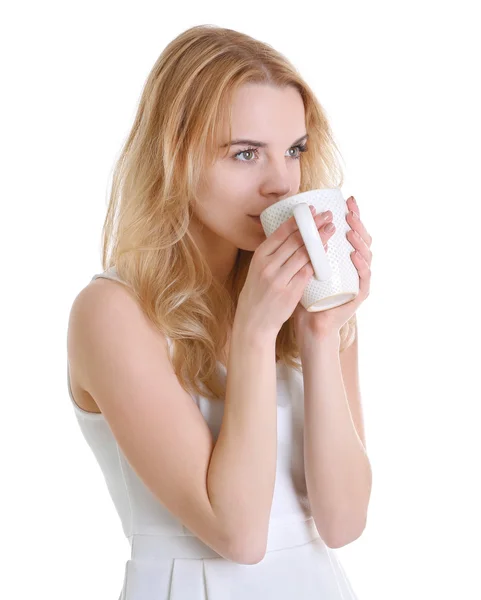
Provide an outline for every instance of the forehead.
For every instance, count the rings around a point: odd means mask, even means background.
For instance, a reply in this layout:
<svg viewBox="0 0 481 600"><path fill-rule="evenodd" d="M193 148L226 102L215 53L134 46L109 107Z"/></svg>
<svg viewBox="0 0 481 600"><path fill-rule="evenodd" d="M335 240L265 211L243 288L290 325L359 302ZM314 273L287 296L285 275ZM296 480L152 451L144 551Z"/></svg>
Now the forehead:
<svg viewBox="0 0 481 600"><path fill-rule="evenodd" d="M233 138L243 137L261 140L268 144L285 143L286 139L296 139L305 132L305 114L303 101L299 92L292 86L281 88L263 84L246 84L238 89L234 94L232 102L232 118L231 125Z"/></svg>

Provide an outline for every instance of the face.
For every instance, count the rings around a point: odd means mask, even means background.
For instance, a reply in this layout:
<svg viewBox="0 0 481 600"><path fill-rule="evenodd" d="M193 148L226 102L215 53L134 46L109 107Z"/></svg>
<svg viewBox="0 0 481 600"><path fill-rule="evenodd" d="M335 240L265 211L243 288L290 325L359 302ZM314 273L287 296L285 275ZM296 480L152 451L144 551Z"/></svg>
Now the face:
<svg viewBox="0 0 481 600"><path fill-rule="evenodd" d="M266 239L260 220L249 215L258 215L266 208L278 201L298 193L300 184L300 157L306 142L306 133L304 105L299 92L292 87L281 89L267 85L249 84L240 88L234 96L232 110L232 140L227 139L230 132L225 132L219 148L219 157L214 165L206 174L206 184L199 195L200 200L195 208L190 230L210 264L214 274L223 277L228 275L234 263L238 249L253 251Z"/></svg>

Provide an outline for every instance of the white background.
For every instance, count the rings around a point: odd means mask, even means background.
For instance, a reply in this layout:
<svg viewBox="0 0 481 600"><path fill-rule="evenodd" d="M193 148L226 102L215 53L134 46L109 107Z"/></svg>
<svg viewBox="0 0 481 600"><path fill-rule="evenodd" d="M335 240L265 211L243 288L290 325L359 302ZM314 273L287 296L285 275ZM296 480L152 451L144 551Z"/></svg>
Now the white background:
<svg viewBox="0 0 481 600"><path fill-rule="evenodd" d="M117 600L129 549L97 463L81 435L66 390L66 329L70 307L76 295L100 269L100 237L113 165L130 128L145 79L165 44L190 26L209 23L236 29L275 46L295 64L324 105L343 156L346 179L343 196L356 195L362 219L373 238L372 293L358 312L361 380L368 451L373 469L373 489L367 528L360 539L337 551L360 600L481 598L478 570L480 558L479 426L481 394L479 384L480 340L479 311L480 153L479 25L474 2L190 2L22 2L3 11L0 40L2 68L1 315L2 374L1 379L2 542L1 546L2 598Z"/></svg>

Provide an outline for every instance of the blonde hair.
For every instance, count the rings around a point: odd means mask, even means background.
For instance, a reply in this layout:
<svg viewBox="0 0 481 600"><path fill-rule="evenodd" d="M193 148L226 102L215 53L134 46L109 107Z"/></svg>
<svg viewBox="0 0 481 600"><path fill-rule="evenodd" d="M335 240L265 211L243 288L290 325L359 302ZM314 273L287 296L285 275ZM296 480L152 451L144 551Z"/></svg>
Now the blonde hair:
<svg viewBox="0 0 481 600"><path fill-rule="evenodd" d="M188 228L204 173L217 159L219 143L225 126L230 129L231 101L236 90L245 83L269 84L280 87L295 86L304 101L309 150L301 158L301 183L299 192L322 187L342 187L343 174L336 155L337 148L324 112L312 91L285 57L268 45L236 31L211 25L191 27L167 45L155 63L145 83L134 122L114 169L109 205L103 227L102 262L104 270L115 266L120 278L129 285L148 318L173 344L172 364L180 383L186 391L215 399L225 396L225 387L217 369L218 349L226 347L228 330L233 321L238 299L246 278L253 252L240 250L227 283L231 290L215 280L206 261L191 236ZM276 339L276 358L298 371L302 370L291 316L283 325ZM341 328L341 352L355 339L356 315Z"/></svg>

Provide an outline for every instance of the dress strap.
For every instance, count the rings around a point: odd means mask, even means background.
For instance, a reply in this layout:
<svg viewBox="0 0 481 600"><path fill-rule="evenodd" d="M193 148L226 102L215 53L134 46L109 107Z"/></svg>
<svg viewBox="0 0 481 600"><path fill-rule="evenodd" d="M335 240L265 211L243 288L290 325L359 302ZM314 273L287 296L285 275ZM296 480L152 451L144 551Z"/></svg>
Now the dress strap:
<svg viewBox="0 0 481 600"><path fill-rule="evenodd" d="M115 280L127 286L129 285L126 282L120 278L114 265L108 269L100 273L96 274L92 277L92 281L98 278L103 278ZM172 356L172 341L169 336L165 336L166 338L170 355Z"/></svg>
<svg viewBox="0 0 481 600"><path fill-rule="evenodd" d="M115 267L114 266L100 273L95 274L92 278L91 281L96 280L94 279L101 278L112 279L124 284L125 286L126 284L119 276Z"/></svg>

